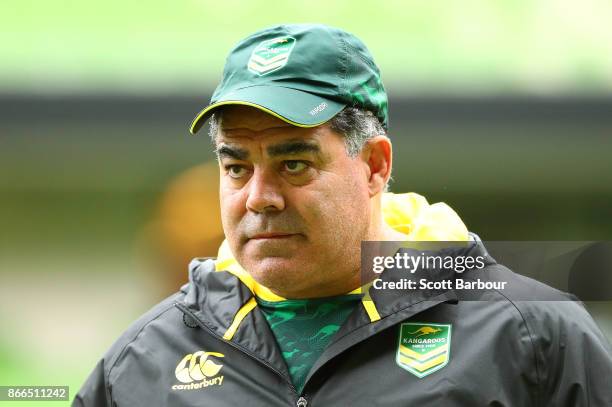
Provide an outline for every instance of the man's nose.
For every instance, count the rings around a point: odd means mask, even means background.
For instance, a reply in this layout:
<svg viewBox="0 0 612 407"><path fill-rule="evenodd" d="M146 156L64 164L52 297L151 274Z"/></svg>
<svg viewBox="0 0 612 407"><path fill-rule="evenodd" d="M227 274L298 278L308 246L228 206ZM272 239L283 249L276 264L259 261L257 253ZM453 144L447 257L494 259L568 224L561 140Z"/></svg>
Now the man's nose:
<svg viewBox="0 0 612 407"><path fill-rule="evenodd" d="M265 171L256 169L249 180L247 193L248 193L246 204L247 209L254 212L261 213L268 211L282 211L285 207L284 198L279 184L280 180L276 179L270 171Z"/></svg>

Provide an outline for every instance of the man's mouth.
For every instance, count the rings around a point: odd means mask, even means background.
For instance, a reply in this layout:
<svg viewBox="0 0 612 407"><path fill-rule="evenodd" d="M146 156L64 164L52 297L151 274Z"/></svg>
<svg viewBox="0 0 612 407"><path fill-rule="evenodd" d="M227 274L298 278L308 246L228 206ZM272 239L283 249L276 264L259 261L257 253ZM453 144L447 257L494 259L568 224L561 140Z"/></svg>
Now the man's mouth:
<svg viewBox="0 0 612 407"><path fill-rule="evenodd" d="M275 239L284 239L289 238L296 235L297 234L278 232L265 232L267 233L262 233L256 234L250 237L251 240L256 240Z"/></svg>

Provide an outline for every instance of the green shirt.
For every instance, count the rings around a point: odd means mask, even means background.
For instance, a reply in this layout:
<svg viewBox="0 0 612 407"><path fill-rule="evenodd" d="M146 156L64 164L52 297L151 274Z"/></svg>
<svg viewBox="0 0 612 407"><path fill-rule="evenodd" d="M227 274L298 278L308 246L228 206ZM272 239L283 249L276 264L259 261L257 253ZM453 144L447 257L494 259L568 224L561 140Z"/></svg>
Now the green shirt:
<svg viewBox="0 0 612 407"><path fill-rule="evenodd" d="M311 368L327 346L332 337L337 332L361 299L361 293L340 296L315 299L293 299L274 302L267 301L257 298L258 305L266 318L276 339L287 365L292 381L298 392L302 392L305 380Z"/></svg>

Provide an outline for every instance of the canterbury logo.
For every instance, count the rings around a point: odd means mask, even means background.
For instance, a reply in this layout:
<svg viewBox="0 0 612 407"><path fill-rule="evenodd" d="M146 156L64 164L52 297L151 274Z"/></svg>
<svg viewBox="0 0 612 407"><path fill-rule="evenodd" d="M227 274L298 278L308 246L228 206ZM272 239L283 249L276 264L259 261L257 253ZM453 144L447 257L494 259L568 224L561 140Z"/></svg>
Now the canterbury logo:
<svg viewBox="0 0 612 407"><path fill-rule="evenodd" d="M441 331L441 329L433 328L429 326L424 326L426 327L422 327L415 331L409 333L412 335L419 334L413 338L417 338L421 336L436 333Z"/></svg>
<svg viewBox="0 0 612 407"><path fill-rule="evenodd" d="M198 351L192 354L188 354L183 357L176 367L175 372L176 378L186 385L173 385L172 390L186 390L197 389L214 385L221 385L223 381L224 375L217 376L224 365L215 362L210 358L224 358L223 354L215 352Z"/></svg>

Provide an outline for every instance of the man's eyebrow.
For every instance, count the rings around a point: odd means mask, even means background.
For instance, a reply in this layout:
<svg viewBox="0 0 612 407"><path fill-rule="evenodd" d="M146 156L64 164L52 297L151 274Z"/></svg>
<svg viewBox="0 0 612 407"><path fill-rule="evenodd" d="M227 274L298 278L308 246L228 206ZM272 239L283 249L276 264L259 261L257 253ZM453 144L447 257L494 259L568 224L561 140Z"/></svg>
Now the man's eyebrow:
<svg viewBox="0 0 612 407"><path fill-rule="evenodd" d="M318 143L313 141L297 140L293 140L271 146L267 148L267 151L270 156L295 155L306 152L319 153L321 150Z"/></svg>
<svg viewBox="0 0 612 407"><path fill-rule="evenodd" d="M218 159L225 158L233 158L237 160L246 160L249 156L249 152L248 150L237 147L230 146L226 144L221 144L223 145L218 146L215 152L218 158Z"/></svg>

